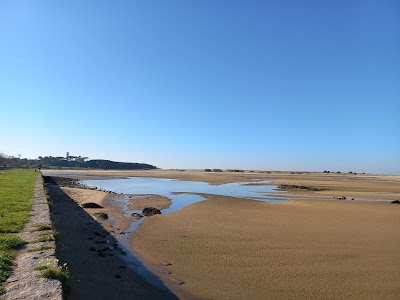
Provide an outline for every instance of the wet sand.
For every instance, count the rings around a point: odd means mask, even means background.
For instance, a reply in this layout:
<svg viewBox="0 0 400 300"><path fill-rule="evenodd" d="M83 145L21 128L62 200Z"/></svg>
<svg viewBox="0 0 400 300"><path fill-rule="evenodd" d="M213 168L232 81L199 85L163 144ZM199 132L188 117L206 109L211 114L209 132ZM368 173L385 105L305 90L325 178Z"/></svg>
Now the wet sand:
<svg viewBox="0 0 400 300"><path fill-rule="evenodd" d="M154 271L173 292L182 298L239 299L397 299L400 294L400 255L400 237L398 230L400 223L400 205L392 205L387 202L333 200L334 197L385 199L395 200L400 198L400 176L307 173L295 174L288 172L264 173L209 173L197 171L174 171L157 170L153 171L92 171L86 174L78 171L74 176L87 179L89 175L100 178L136 176L205 181L214 184L239 181L272 180L277 183L295 184L326 189L321 191L288 190L279 193L294 200L288 203L267 203L220 196L208 195L209 200L191 205L173 214L154 216L145 220L138 230L134 232L131 242L132 247L150 269ZM119 227L127 226L130 222L116 205L113 209L109 201L103 199L104 207L120 221ZM116 227L105 224L102 225L109 231ZM306 199L332 199L323 201Z"/></svg>
<svg viewBox="0 0 400 300"><path fill-rule="evenodd" d="M154 207L161 210L170 206L171 202L168 198L158 195L113 194L110 194L102 191L80 188L61 187L61 190L77 203L80 206L85 203L91 202L102 206L104 208L84 208L84 210L95 218L95 213L105 213L111 218L107 219L97 219L97 221L106 229L114 235L122 233L130 226L135 217L124 212L127 210L143 210L146 206ZM125 205L128 207L123 207Z"/></svg>
<svg viewBox="0 0 400 300"><path fill-rule="evenodd" d="M131 242L134 249L151 269L159 274L168 287L179 296L182 290L202 298L217 299L399 299L400 291L400 237L398 229L400 225L400 207L382 202L342 201L338 200L322 201L294 201L287 203L266 203L215 196L209 200L194 204L172 214L146 219Z"/></svg>

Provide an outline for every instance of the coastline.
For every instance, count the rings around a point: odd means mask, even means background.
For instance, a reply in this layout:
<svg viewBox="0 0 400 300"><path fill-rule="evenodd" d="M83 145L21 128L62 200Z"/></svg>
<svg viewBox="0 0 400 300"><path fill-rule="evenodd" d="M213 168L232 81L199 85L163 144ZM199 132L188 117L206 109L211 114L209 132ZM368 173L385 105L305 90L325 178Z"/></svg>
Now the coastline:
<svg viewBox="0 0 400 300"><path fill-rule="evenodd" d="M346 174L303 172L252 172L239 173L229 172L205 172L201 170L189 170L185 171L167 170L138 170L136 171L118 170L42 170L45 175L57 177L67 177L82 180L107 179L131 177L144 177L165 178L192 181L200 181L215 185L236 182L249 182L269 180L278 183L293 184L321 188L325 190L319 192L295 190L284 191L292 197L298 196L315 196L338 197L345 196L351 198L354 192L357 197L367 198L369 197L378 199L380 198L396 200L400 197L400 192L399 188L400 180L400 175L358 174ZM381 193L379 194L371 194L371 191Z"/></svg>
<svg viewBox="0 0 400 300"><path fill-rule="evenodd" d="M400 224L398 216L398 206L378 201L346 201L333 199L333 197L348 197L395 200L399 198L398 184L400 176L361 176L336 175L327 177L320 174L268 174L261 178L253 173L223 175L208 174L207 182L249 181L256 178L264 181L267 176L275 182L291 183L325 189L321 191L280 190L273 194L288 197L291 201L287 203L269 203L212 195L204 195L208 200L191 205L171 214L158 215L145 219L138 229L125 237L133 250L147 268L157 275L168 288L181 299L217 298L222 299L265 299L265 295L273 299L395 299L399 292L394 285L400 278L400 261L396 252L400 245L396 229ZM123 214L118 199L134 198L139 195L128 195L102 194L98 191L84 190L87 196L94 192L107 213L113 216L112 220L98 220L106 230L116 236L129 227L132 219ZM171 204L168 198L155 195L145 195L144 202L129 209L142 209L141 205L158 205L163 209ZM185 180L189 178L181 178L183 172L175 172L171 178ZM202 172L186 172L192 180ZM158 172L158 178L164 178L172 172ZM104 179L111 175L106 171ZM142 195L134 201L141 201ZM135 172L135 176L144 175Z"/></svg>

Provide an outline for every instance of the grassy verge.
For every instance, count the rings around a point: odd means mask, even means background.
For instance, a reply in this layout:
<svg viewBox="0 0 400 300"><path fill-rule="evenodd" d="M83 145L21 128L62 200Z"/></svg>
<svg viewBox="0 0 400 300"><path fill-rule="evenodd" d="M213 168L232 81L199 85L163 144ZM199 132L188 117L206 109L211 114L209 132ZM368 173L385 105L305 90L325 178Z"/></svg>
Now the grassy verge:
<svg viewBox="0 0 400 300"><path fill-rule="evenodd" d="M38 174L32 170L8 170L0 172L0 292L2 292L2 285L8 276L10 275L12 263L14 255L14 250L24 244L22 240L14 234L22 230L25 223L30 213L33 195L34 185Z"/></svg>

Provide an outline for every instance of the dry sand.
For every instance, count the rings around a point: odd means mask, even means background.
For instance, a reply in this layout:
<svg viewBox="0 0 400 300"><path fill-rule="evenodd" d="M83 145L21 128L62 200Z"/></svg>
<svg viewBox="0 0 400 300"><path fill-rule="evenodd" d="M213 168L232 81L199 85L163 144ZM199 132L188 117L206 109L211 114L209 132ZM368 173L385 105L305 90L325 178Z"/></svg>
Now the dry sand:
<svg viewBox="0 0 400 300"><path fill-rule="evenodd" d="M177 171L155 170L151 171L107 171L75 172L76 178L99 178L133 176L155 177L205 181L214 184L239 181L272 180L276 182L322 188L327 190L317 192L294 190L282 193L295 200L288 203L268 203L218 196L208 195L209 200L194 204L172 214L154 216L146 220L134 234L131 245L135 251L150 268L158 274L169 288L182 298L198 298L221 299L400 299L400 235L398 230L400 223L400 205L392 205L386 202L326 200L322 201L303 199L331 199L335 197L383 199L400 200L400 176L336 174L311 173L293 174L286 172L260 173L209 173L197 171ZM117 217L119 212L117 207L113 210Z"/></svg>
<svg viewBox="0 0 400 300"><path fill-rule="evenodd" d="M99 205L103 205L103 203L107 198L109 194L105 192L101 191L86 189L78 188L62 187L62 190L70 197L75 200L78 204L82 205L82 204L90 202L95 203Z"/></svg>

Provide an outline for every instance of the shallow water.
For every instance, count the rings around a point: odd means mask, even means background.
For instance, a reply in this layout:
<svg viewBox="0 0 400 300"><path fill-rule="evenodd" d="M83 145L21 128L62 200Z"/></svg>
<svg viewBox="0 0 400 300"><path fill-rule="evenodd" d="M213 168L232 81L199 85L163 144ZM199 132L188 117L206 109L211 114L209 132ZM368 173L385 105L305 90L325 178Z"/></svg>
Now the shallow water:
<svg viewBox="0 0 400 300"><path fill-rule="evenodd" d="M287 202L287 199L276 200L275 198L262 194L274 192L275 186L267 185L244 185L247 183L231 183L219 185L211 185L205 182L189 181L170 179L142 177L131 177L127 178L123 178L100 180L81 180L83 184L100 189L126 194L155 194L167 197L171 200L171 205L167 208L162 210L162 213L172 213L188 205L205 200L205 198L196 194L211 194L234 197L242 198L267 202Z"/></svg>

